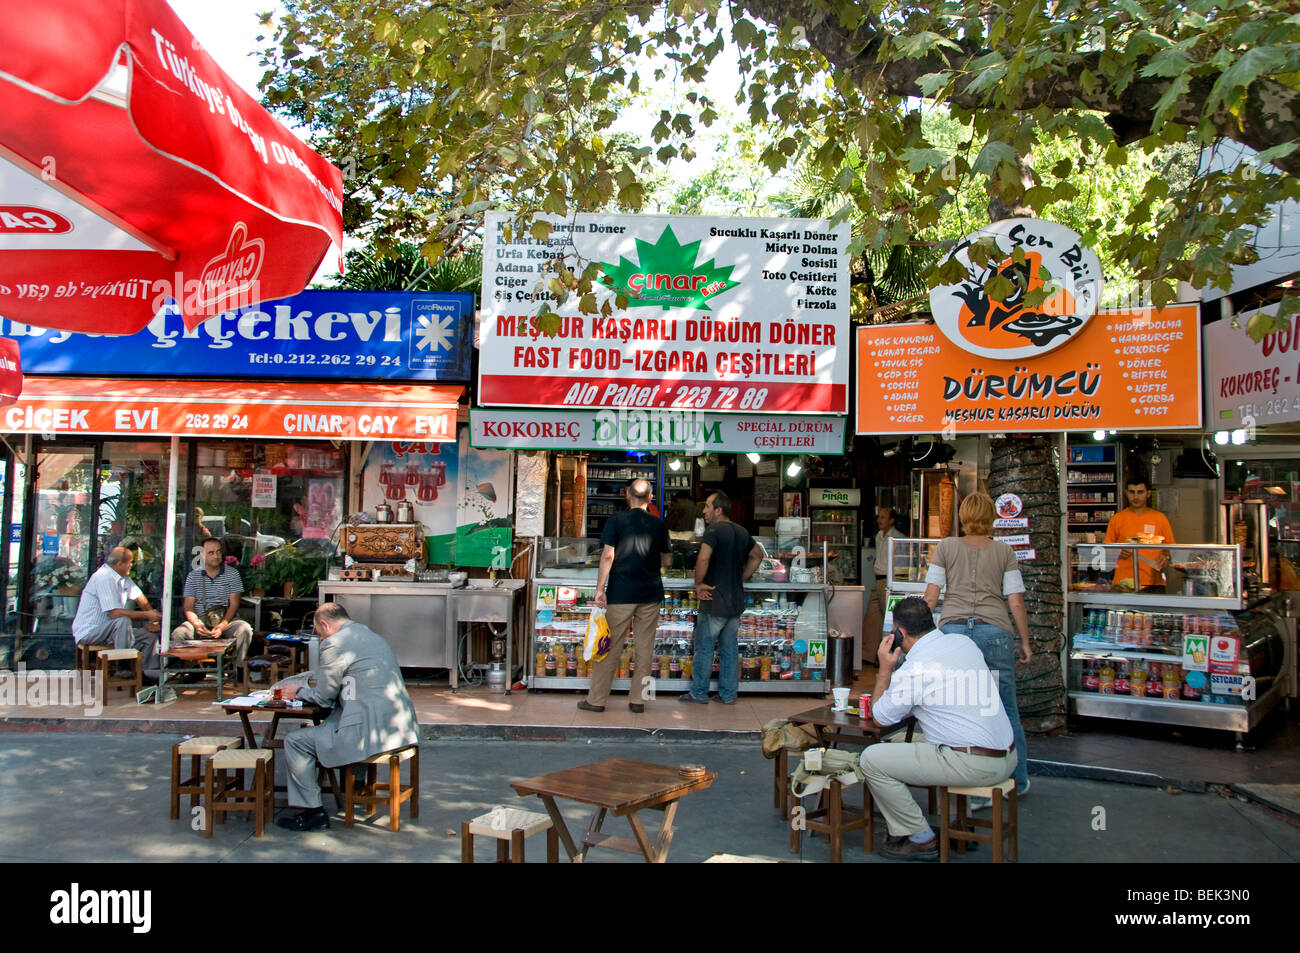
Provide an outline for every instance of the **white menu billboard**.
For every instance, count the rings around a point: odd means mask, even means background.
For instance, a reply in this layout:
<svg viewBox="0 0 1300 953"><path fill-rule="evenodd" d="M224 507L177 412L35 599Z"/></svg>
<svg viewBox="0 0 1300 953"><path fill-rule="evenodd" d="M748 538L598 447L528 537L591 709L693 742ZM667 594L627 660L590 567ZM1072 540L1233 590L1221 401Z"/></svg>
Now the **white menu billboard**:
<svg viewBox="0 0 1300 953"><path fill-rule="evenodd" d="M850 358L848 224L832 228L826 220L600 215L550 216L551 237L540 240L517 228L507 239L508 213L486 214L479 392L482 406L605 407L775 413L845 413ZM559 306L547 288L548 264L558 259L578 275L588 263L598 263L602 276L593 297L597 313L583 313L576 294ZM542 334L534 317L543 301L564 319L554 337ZM626 309L616 308L615 296L626 297Z"/></svg>
<svg viewBox="0 0 1300 953"><path fill-rule="evenodd" d="M1300 421L1300 319L1293 315L1287 329L1268 334L1259 342L1253 341L1244 331L1255 311L1238 314L1236 329L1227 319L1205 326L1206 383L1208 411L1207 428L1215 430L1228 430Z"/></svg>

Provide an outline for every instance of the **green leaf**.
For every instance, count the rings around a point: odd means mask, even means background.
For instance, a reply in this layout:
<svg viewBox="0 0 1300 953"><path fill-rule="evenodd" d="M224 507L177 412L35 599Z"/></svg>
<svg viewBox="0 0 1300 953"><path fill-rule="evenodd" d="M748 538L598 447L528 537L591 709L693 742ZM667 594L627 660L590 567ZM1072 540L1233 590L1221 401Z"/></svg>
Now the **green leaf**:
<svg viewBox="0 0 1300 953"><path fill-rule="evenodd" d="M1004 142L992 140L984 145L972 166L972 171L984 175L993 175L1000 165L1007 164L1017 165L1018 159L1018 153L1012 146Z"/></svg>
<svg viewBox="0 0 1300 953"><path fill-rule="evenodd" d="M924 97L932 97L945 87L951 80L954 74L947 72L935 72L925 74L919 77L916 82Z"/></svg>
<svg viewBox="0 0 1300 953"><path fill-rule="evenodd" d="M1286 65L1287 55L1284 50L1274 47L1257 47L1246 52L1221 74L1211 91L1207 104L1207 112L1212 112L1228 100L1237 89L1246 87L1262 76L1281 69Z"/></svg>
<svg viewBox="0 0 1300 953"><path fill-rule="evenodd" d="M947 48L957 52L961 52L961 47L949 38L930 31L923 31L909 35L895 35L894 44L900 58L907 59L919 58L935 50Z"/></svg>
<svg viewBox="0 0 1300 953"><path fill-rule="evenodd" d="M543 242L549 239L552 229L551 223L540 219L533 222L529 230L530 235L539 242Z"/></svg>
<svg viewBox="0 0 1300 953"><path fill-rule="evenodd" d="M1176 47L1169 47L1155 54L1144 68L1139 72L1140 76L1147 78L1170 78L1180 76L1190 71L1195 64L1182 50Z"/></svg>
<svg viewBox="0 0 1300 953"><path fill-rule="evenodd" d="M1190 86L1191 76L1183 75L1174 78L1165 92L1157 102L1153 119L1153 129L1159 131L1178 107L1183 96Z"/></svg>
<svg viewBox="0 0 1300 953"><path fill-rule="evenodd" d="M732 36L740 50L754 46L759 32L755 25L745 18L738 18L733 25Z"/></svg>
<svg viewBox="0 0 1300 953"><path fill-rule="evenodd" d="M909 172L915 174L923 171L928 168L940 168L946 165L949 157L944 153L935 149L905 149L899 154L899 158L906 163Z"/></svg>
<svg viewBox="0 0 1300 953"><path fill-rule="evenodd" d="M1272 164L1275 160L1284 158L1294 152L1300 144L1293 141L1277 145L1261 152L1254 158L1259 165Z"/></svg>
<svg viewBox="0 0 1300 953"><path fill-rule="evenodd" d="M1007 68L1005 64L996 64L983 69L965 86L965 92L972 94L978 94L997 85L1006 76Z"/></svg>

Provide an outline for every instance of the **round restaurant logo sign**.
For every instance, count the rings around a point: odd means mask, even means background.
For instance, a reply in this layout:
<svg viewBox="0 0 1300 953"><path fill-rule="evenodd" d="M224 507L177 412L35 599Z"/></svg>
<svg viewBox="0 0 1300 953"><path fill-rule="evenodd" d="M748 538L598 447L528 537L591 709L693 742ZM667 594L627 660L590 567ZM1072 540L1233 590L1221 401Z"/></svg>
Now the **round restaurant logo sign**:
<svg viewBox="0 0 1300 953"><path fill-rule="evenodd" d="M1043 354L1069 342L1096 312L1102 288L1102 269L1096 253L1082 246L1080 236L1066 227L1041 220L1020 218L1000 221L963 239L951 255L964 265L969 277L956 284L939 286L930 291L931 308L937 325L945 336L963 350L991 359L1019 360ZM973 264L969 254L974 243L992 238L998 249L986 267ZM995 277L1007 278L1015 287L1001 298L991 299L984 286ZM1031 307L1024 304L1027 292L1045 289L1049 297Z"/></svg>
<svg viewBox="0 0 1300 953"><path fill-rule="evenodd" d="M1023 509L1022 499L1016 494L1007 493L998 497L995 503L995 507L998 517L1006 519L1019 517Z"/></svg>

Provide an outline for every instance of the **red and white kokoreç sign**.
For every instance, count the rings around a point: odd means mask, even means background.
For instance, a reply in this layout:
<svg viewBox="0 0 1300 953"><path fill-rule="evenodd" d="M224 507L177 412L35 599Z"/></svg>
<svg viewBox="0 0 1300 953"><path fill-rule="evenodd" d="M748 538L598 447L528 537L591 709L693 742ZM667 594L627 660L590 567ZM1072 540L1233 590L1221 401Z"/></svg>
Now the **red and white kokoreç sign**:
<svg viewBox="0 0 1300 953"><path fill-rule="evenodd" d="M537 241L526 229L507 234L511 218L505 213L487 213L484 251L479 404L508 406L671 409L717 412L845 413L850 359L848 224L832 228L826 220L594 215L546 218L553 225L549 239ZM559 305L546 287L549 263L559 260L577 274L594 261L603 277L594 296L597 310L609 303L611 314L582 314L576 294ZM544 302L563 318L557 335L541 334L534 318ZM628 299L625 310L615 306L618 295Z"/></svg>
<svg viewBox="0 0 1300 953"><path fill-rule="evenodd" d="M13 321L50 329L121 334L138 332L169 299L178 303L188 328L222 311L296 294L312 276L332 242L341 248L342 179L338 169L312 151L230 80L162 0L43 0L39 3L8 4L0 23L0 313Z"/></svg>
<svg viewBox="0 0 1300 953"><path fill-rule="evenodd" d="M1231 321L1221 320L1205 327L1205 373L1208 411L1207 430L1231 430L1296 421L1300 420L1300 318L1293 315L1286 329L1266 334L1259 343L1251 339L1245 329L1257 311L1247 311L1237 316L1238 327L1233 327ZM1263 310L1276 315L1276 304Z"/></svg>

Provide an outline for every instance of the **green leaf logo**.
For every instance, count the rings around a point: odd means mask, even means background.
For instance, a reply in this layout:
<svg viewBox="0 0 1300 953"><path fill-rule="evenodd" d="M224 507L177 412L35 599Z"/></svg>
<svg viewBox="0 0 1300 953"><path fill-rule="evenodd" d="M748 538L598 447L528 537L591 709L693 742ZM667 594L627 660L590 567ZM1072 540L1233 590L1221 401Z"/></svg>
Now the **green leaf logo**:
<svg viewBox="0 0 1300 953"><path fill-rule="evenodd" d="M603 262L599 263L605 274L602 282L627 299L627 308L645 307L710 309L708 301L740 283L729 279L734 265L718 268L713 260L696 265L700 242L681 245L671 227L667 225L656 244L636 239L638 263L621 256L618 266Z"/></svg>

